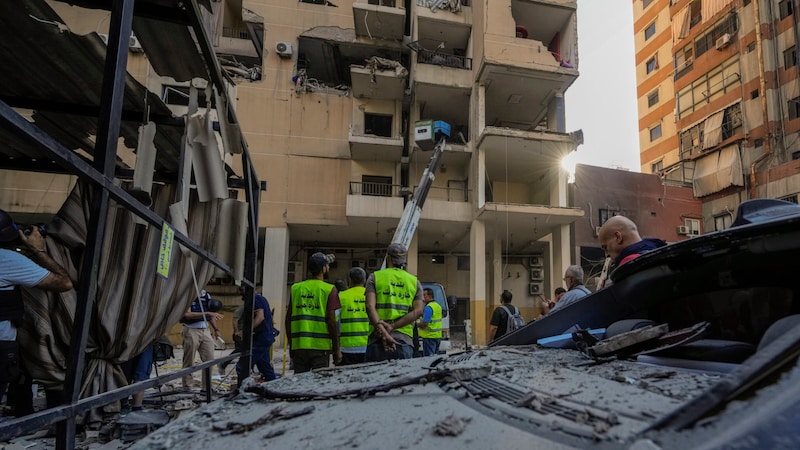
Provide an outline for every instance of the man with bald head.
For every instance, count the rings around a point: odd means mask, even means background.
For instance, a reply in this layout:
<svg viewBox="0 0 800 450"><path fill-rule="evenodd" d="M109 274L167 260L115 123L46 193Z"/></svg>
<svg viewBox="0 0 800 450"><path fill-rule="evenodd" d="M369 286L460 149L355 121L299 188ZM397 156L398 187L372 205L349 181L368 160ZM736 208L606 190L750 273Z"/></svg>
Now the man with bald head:
<svg viewBox="0 0 800 450"><path fill-rule="evenodd" d="M616 267L620 266L628 262L645 253L666 245L666 242L660 239L648 238L642 239L634 222L628 218L623 216L613 216L606 221L601 227L598 234L598 239L602 248L611 259Z"/></svg>

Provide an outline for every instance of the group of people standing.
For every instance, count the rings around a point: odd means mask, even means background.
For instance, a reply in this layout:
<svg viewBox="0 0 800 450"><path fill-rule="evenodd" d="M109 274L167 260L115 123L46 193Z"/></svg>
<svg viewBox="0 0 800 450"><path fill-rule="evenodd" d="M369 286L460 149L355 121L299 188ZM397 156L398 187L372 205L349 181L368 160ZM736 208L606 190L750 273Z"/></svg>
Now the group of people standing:
<svg viewBox="0 0 800 450"><path fill-rule="evenodd" d="M393 243L387 249L386 268L367 275L364 269L355 266L348 272L349 286L336 286L325 281L325 277L335 259L333 254L313 253L309 260L310 279L292 285L290 302L287 311L285 323L294 371L300 373L328 366L332 356L334 365L345 365L393 359L405 359L414 357L414 330L415 324L423 341L423 355L436 354L441 338L442 309L434 300L432 290L423 290L419 279L405 270L407 251L403 244Z"/></svg>
<svg viewBox="0 0 800 450"><path fill-rule="evenodd" d="M664 240L652 238L642 238L635 223L627 217L621 216L612 216L602 225L598 233L598 240L607 257L608 264L604 271L598 284L599 288L607 287L611 283L607 276L611 269L621 266L643 254L666 245ZM554 292L554 299L543 302L540 307L540 314L545 315L559 310L592 293L584 284L585 273L581 265L571 265L566 269L563 280L566 288L557 287ZM490 322L489 341L495 340L507 332L510 317L508 312L511 305L512 293L506 290L500 295L501 306L495 309Z"/></svg>

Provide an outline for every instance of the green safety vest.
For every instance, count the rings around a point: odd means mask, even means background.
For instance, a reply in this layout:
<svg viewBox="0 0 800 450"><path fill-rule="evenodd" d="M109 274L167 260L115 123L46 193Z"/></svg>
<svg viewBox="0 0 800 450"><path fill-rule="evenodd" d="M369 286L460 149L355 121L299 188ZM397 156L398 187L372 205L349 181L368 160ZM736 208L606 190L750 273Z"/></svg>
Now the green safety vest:
<svg viewBox="0 0 800 450"><path fill-rule="evenodd" d="M340 319L340 342L342 348L366 347L368 339L371 328L366 310L365 293L365 288L362 286L355 286L339 293L339 297L341 302Z"/></svg>
<svg viewBox="0 0 800 450"><path fill-rule="evenodd" d="M430 306L433 312L431 320L428 324L428 328L419 328L418 333L421 338L434 339L442 339L442 319L443 315L441 306L435 301L431 301L425 305Z"/></svg>
<svg viewBox="0 0 800 450"><path fill-rule="evenodd" d="M334 287L333 285L317 279L312 279L293 284L291 288L291 346L293 350L303 349L310 350L332 350L332 344L326 321L326 314L328 297Z"/></svg>
<svg viewBox="0 0 800 450"><path fill-rule="evenodd" d="M376 308L380 319L389 322L394 322L407 314L410 310L416 294L417 278L402 269L394 268L387 268L374 273L376 294ZM413 322L395 330L413 338Z"/></svg>

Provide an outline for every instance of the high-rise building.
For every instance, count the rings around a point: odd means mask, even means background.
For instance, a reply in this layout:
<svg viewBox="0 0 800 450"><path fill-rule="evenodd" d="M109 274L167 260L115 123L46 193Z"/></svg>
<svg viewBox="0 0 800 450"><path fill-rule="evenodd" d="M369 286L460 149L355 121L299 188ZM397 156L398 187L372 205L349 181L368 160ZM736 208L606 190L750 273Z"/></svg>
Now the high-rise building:
<svg viewBox="0 0 800 450"><path fill-rule="evenodd" d="M378 269L408 200L416 189L432 154L415 145L415 123L442 119L453 128L409 250L409 270L423 280L443 283L447 294L459 298L449 318L454 325L470 318L475 343L485 343L488 320L504 288L513 292L515 303L529 319L541 300L557 286L576 253L569 226L585 212L568 204L567 174L560 161L582 142L582 133L565 129L564 93L578 76L577 2L573 0L231 0L219 2L197 2L209 39L225 72L230 104L221 104L204 80L189 81L160 76L149 52L158 50L147 42L158 30L134 23L141 34L130 38L127 72L161 100L159 120L178 124L196 111L210 111L217 140L226 145L239 137L225 126L230 116L215 110L232 106L259 178L267 182L260 206L263 291L281 318L291 283L305 278L308 255L319 250L337 255L330 279L345 278L351 266ZM0 191L0 205L20 214L55 213L75 180L58 174L55 182L21 173L5 173ZM88 36L97 47L108 41L109 12L50 1L71 34ZM133 168L136 157L128 141L120 142L119 167ZM237 159L224 155L229 186L242 172ZM159 59L181 73L181 54ZM61 192L47 192L47 208L42 209L41 186L56 186ZM163 105L170 107L173 117L165 117Z"/></svg>
<svg viewBox="0 0 800 450"><path fill-rule="evenodd" d="M566 133L563 94L578 75L576 1L457 1L396 0L318 1L277 0L245 3L265 19L265 53L263 77L259 82L239 84L237 109L260 176L270 184L263 197L261 224L266 227L265 288L272 290L270 299L286 298L286 266L291 267L289 282L302 278L305 258L314 250L333 250L339 259L332 278L343 278L353 264L376 270L403 211L404 200L415 190L431 155L414 145L415 122L441 119L452 125L452 134L411 245L409 269L423 280L442 282L448 294L466 300L452 312L454 323L470 317L477 343L485 341L485 327L503 289L513 289L515 303L531 313L537 299L557 285L572 256L568 225L584 213L567 203L567 174L560 167L561 159L579 145L579 133ZM546 262L547 277L530 278L530 259Z"/></svg>
<svg viewBox="0 0 800 450"><path fill-rule="evenodd" d="M798 21L793 0L633 0L641 163L642 172L660 174L665 182L692 186L694 195L703 201L702 233L730 227L738 203L751 198L777 198L796 202L800 186L800 119L800 84L797 65Z"/></svg>

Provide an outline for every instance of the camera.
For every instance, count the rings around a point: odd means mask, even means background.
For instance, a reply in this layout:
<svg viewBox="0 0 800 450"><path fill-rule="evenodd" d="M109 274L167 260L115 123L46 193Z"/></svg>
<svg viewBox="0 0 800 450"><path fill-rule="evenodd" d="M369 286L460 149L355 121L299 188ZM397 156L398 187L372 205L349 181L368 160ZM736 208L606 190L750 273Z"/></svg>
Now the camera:
<svg viewBox="0 0 800 450"><path fill-rule="evenodd" d="M35 224L23 227L23 231L25 235L30 235L34 228L38 228L39 233L42 237L46 237L47 233L45 226L46 225L39 223L41 224Z"/></svg>

